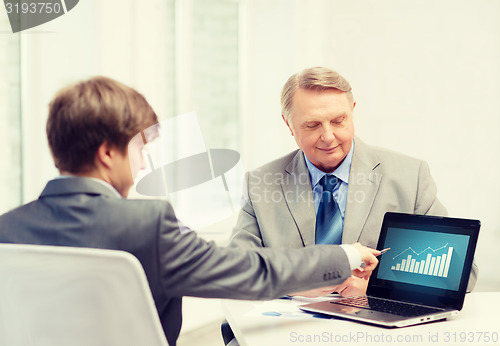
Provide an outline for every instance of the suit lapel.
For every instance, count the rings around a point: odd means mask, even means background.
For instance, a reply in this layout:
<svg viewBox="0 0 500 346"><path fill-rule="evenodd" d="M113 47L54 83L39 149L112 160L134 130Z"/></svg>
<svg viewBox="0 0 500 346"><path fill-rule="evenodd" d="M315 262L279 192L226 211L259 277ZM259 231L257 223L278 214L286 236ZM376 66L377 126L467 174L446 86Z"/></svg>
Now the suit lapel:
<svg viewBox="0 0 500 346"><path fill-rule="evenodd" d="M360 236L373 204L382 179L382 174L378 173L376 169L381 163L378 159L369 149L369 147L357 138L355 138L354 151L349 180L348 197L345 216L342 242L349 244L357 242Z"/></svg>
<svg viewBox="0 0 500 346"><path fill-rule="evenodd" d="M314 200L311 186L309 173L301 150L298 150L295 156L285 169L287 176L285 180L281 184L283 194L289 210L297 226L303 242L304 246L314 245L315 241L315 215Z"/></svg>

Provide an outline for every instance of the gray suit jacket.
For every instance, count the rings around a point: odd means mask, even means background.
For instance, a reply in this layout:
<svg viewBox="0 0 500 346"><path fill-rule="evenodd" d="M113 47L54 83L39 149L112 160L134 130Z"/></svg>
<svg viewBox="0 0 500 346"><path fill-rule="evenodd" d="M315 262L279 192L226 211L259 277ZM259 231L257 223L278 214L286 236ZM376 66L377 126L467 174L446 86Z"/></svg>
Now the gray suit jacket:
<svg viewBox="0 0 500 346"><path fill-rule="evenodd" d="M387 150L370 146L355 137L353 155L350 173L342 242L348 244L358 242L372 248L376 248L384 215L387 211L446 216L447 211L437 198L437 190L426 162ZM315 213L313 196L309 173L301 150L296 150L247 174L243 206L236 225L231 236L230 245L248 247L299 248L315 244ZM477 267L474 263L468 288L473 289L477 278Z"/></svg>
<svg viewBox="0 0 500 346"><path fill-rule="evenodd" d="M185 295L203 297L246 299L270 299L295 291L339 283L351 274L345 251L336 246L322 246L299 250L247 250L216 247L214 243L204 241L193 232L180 232L172 207L166 202L147 200L129 200L118 198L111 189L104 185L89 179L75 177L50 181L42 193L39 199L0 216L0 242L85 247L123 250L131 253L139 259L145 271L168 342L174 346L181 327L181 297Z"/></svg>

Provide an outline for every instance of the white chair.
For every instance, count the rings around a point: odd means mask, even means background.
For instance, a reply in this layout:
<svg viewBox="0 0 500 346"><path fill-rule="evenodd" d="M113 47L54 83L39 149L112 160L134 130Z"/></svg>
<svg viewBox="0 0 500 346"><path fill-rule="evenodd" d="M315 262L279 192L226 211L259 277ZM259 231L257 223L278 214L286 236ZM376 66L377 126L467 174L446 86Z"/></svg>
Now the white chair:
<svg viewBox="0 0 500 346"><path fill-rule="evenodd" d="M124 251L32 245L0 244L0 345L11 346L139 346L166 346L167 343L142 266L134 256Z"/></svg>

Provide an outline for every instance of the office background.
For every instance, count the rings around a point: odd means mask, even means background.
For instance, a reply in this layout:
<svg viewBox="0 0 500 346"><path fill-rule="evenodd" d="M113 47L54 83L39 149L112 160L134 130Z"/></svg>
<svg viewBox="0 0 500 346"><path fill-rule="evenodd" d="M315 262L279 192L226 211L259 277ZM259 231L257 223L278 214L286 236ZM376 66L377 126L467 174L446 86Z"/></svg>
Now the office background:
<svg viewBox="0 0 500 346"><path fill-rule="evenodd" d="M500 243L500 135L500 2L495 0L440 1L358 0L351 1L318 0L81 0L75 8L60 18L17 34L12 34L5 11L0 8L0 166L0 213L37 198L47 180L56 175L44 137L48 102L59 88L77 80L100 74L115 78L134 87L146 96L162 120L195 110L207 147L231 148L240 152L244 169L252 169L297 148L280 116L279 96L282 85L291 74L305 67L323 65L337 70L350 81L357 103L354 115L356 132L366 143L385 147L427 160L438 187L438 195L452 216L481 219L482 223L476 258L480 269L477 290L500 290L500 277L493 258ZM235 220L234 216L210 227L226 230L214 239L223 245ZM190 316L187 312L185 325L189 326ZM212 302L206 309L216 309ZM203 318L192 325L205 323Z"/></svg>

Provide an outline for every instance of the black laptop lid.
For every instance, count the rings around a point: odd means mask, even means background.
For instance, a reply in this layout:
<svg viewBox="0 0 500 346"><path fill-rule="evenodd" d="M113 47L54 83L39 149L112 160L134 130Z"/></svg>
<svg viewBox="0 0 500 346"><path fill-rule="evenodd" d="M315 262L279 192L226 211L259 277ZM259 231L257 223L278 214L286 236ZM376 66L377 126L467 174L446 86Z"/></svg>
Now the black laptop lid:
<svg viewBox="0 0 500 346"><path fill-rule="evenodd" d="M475 220L406 214L389 212L385 214L377 249L392 248L379 258L379 264L372 274L367 292L368 295L440 307L461 310L469 278L480 226L480 222Z"/></svg>

